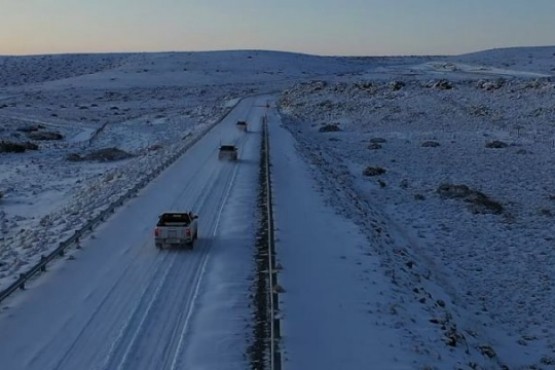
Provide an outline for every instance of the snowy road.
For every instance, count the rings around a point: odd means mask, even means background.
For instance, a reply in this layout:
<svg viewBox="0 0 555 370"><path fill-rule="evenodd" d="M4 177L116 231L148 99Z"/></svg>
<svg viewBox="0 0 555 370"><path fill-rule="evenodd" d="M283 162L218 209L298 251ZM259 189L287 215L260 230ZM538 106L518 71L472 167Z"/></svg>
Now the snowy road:
<svg viewBox="0 0 555 370"><path fill-rule="evenodd" d="M217 365L219 355L232 368L230 359L235 359L237 368L246 368L240 362L244 355L245 337L228 341L227 352L216 346L204 348L204 356L195 364L195 355L187 357L190 347L195 347L195 340L210 341L205 337L191 338L191 330L200 326L199 321L218 321L194 310L200 305L208 309L202 311L236 315L238 310L248 310L247 304L237 304L229 309L216 309L218 296L208 292L207 285L218 286L218 276L229 280L237 277L224 276L221 271L235 271L215 259L226 255L222 250L234 244L243 245L247 242L236 243L241 238L255 238L240 227L241 214L253 216L254 202L240 200L256 193L260 137L260 117L264 111L262 100L244 99L225 119L184 155L120 210L69 258L55 264L50 271L29 285L28 291L18 294L5 303L0 314L0 363L2 369L154 369L199 368L200 362L210 361ZM199 239L192 251L170 250L159 251L153 247L152 230L158 214L168 210L189 210L199 213ZM231 142L239 146L239 163L217 161L218 144ZM251 124L249 133L240 132L235 126L236 120L246 120ZM237 285L235 295L247 294L245 286ZM216 344L226 333L221 334L211 342ZM243 247L238 253L248 254L249 249ZM234 211L225 206L232 202Z"/></svg>
<svg viewBox="0 0 555 370"><path fill-rule="evenodd" d="M300 369L415 369L410 354L397 355L402 352L403 331L395 325L393 316L379 312L388 306L386 295L395 289L386 277L378 257L372 254L366 238L353 220L342 216L327 202L321 189L315 180L310 166L299 153L294 138L282 124L280 116L272 112L269 117L272 174L276 232L276 251L279 263L283 268L279 273L279 282L286 291L280 295L280 307L282 315L282 340L281 345L287 368L293 370Z"/></svg>

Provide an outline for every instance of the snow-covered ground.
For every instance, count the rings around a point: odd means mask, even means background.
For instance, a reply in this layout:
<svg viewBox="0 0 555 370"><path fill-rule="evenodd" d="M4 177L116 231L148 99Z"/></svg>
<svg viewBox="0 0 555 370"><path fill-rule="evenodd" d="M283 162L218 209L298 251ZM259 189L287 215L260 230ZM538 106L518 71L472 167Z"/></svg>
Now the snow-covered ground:
<svg viewBox="0 0 555 370"><path fill-rule="evenodd" d="M369 249L380 253L391 278L404 294L397 295L397 315L404 316L407 329L427 321L428 331L414 332L414 346L439 360L433 365L442 368L454 358L465 359L459 366L476 362L481 366L495 368L504 364L511 368L551 368L555 362L555 327L552 322L555 309L554 225L555 205L555 82L535 68L514 71L442 60L409 68L413 73L402 74L407 68L381 68L379 74L373 71L363 77L330 81L325 79L299 84L281 95L280 106L286 126L296 138L299 150L314 164L323 191L329 195L328 200L344 215L355 220L375 243ZM423 345L434 331L445 333L445 343L438 342L432 347ZM539 65L555 66L555 48L550 48L549 63L540 59ZM419 304L427 311L426 316L412 312ZM490 347L497 354L489 361L487 353ZM489 79L483 79L486 69Z"/></svg>
<svg viewBox="0 0 555 370"><path fill-rule="evenodd" d="M328 250L310 273L316 277L326 266L354 289L337 297L344 301L357 297L377 281L383 296L347 307L346 312L368 305L368 315L375 314L375 327L399 335L381 343L392 344L381 364L403 364L415 368L552 368L555 363L555 328L552 317L555 311L554 272L555 158L555 47L494 50L454 57L334 58L260 51L0 57L0 141L37 144L38 150L0 154L0 290L66 237L223 116L244 96L275 93L280 114L272 121L290 131L315 180L305 180L321 195L310 198L311 210L322 213L322 221L333 218L332 208L343 219L332 232L337 241L354 247L338 255ZM302 301L295 298L295 270L300 271L305 255L284 250L283 262L292 261L281 271L286 291L283 299L293 316ZM312 363L300 346L304 336L286 337L281 345L292 369ZM346 330L367 313L357 313L341 319L352 319L335 339L331 335L321 344L345 346ZM114 161L104 155L95 160L86 157L104 148L116 148L132 157ZM311 279L321 291L328 287L329 279ZM62 134L61 140L38 140L36 135L49 135ZM223 271L209 281L220 290ZM195 322L211 322L210 316L203 311ZM359 342L371 345L372 332L365 339L361 329ZM356 368L365 358L357 357L348 367ZM328 209L317 204L320 196L328 201ZM190 348L211 341L206 335ZM222 227L239 235L233 223ZM287 207L275 211L287 215ZM199 303L213 301L203 296Z"/></svg>
<svg viewBox="0 0 555 370"><path fill-rule="evenodd" d="M412 353L403 345L404 327L396 326L398 320L389 312L394 308L390 306L393 287L380 264L380 258L368 248L368 241L353 220L339 215L325 201L306 164L295 150L293 137L283 128L277 114L272 114L269 119L271 129L272 169L276 231L276 248L279 264L282 268L279 274L279 284L286 290L280 297L280 307L282 319L283 351L284 369L336 369L353 370L370 367L380 369L410 369L415 362Z"/></svg>

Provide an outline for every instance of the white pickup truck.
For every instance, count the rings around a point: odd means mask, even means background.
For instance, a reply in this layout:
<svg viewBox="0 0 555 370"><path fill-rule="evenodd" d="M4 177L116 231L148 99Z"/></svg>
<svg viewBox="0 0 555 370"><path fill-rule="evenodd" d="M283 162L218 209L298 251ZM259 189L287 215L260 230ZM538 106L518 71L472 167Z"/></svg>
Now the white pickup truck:
<svg viewBox="0 0 555 370"><path fill-rule="evenodd" d="M247 122L245 121L237 121L236 125L239 130L246 132L248 131L247 128Z"/></svg>
<svg viewBox="0 0 555 370"><path fill-rule="evenodd" d="M237 161L238 157L238 148L234 145L220 145L219 149L218 158L219 160L223 160L225 159L233 161Z"/></svg>
<svg viewBox="0 0 555 370"><path fill-rule="evenodd" d="M192 211L187 213L165 213L160 216L154 232L155 246L160 249L171 246L187 247L192 248L194 242L198 236L198 215L193 215Z"/></svg>

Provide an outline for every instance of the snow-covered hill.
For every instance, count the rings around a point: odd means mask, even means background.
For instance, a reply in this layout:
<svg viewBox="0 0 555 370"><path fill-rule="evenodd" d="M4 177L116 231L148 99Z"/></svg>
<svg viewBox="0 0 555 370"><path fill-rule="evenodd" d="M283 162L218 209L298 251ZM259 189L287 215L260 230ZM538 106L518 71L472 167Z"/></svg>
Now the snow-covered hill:
<svg viewBox="0 0 555 370"><path fill-rule="evenodd" d="M540 73L554 75L555 73L555 47L551 46L546 46L542 47L514 48L502 48L477 52L455 57L453 59L460 62L476 64L494 67Z"/></svg>

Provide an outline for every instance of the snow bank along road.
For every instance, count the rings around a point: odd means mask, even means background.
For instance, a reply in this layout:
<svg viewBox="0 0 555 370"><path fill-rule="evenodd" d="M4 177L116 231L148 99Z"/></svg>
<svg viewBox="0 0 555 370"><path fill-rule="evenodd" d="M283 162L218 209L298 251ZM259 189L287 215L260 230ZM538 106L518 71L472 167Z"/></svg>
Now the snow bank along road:
<svg viewBox="0 0 555 370"><path fill-rule="evenodd" d="M195 307L221 304L219 296L212 293L204 295L205 283L216 284L211 269L226 270L225 261L213 261L227 247L225 230L240 231L242 225L233 225L244 220L240 213L253 215L255 203L240 201L247 193L256 194L260 138L260 118L263 113L262 102L252 98L243 101L216 127L119 211L82 244L82 250L76 251L69 259L55 264L50 271L28 286L28 291L8 299L0 310L0 369L152 369L205 368L207 358L214 363L225 357L226 368L246 368L249 364L242 362L248 340L235 333L233 341L222 342L222 331L212 346L204 346L201 353L187 354L199 345L191 332L198 324L195 320L209 321L203 313L195 312ZM199 237L192 251L172 250L160 251L154 248L152 233L158 215L166 210L190 210L199 214ZM235 163L217 160L218 145L230 142L239 146L239 161ZM237 311L242 309L248 319L248 304L229 307L228 315L237 317ZM251 126L247 134L235 128L236 120L248 120ZM239 291L228 293L248 295L244 286L237 285ZM229 210L225 202L229 202L240 209ZM248 183L240 176L254 179ZM239 351L231 347L244 345ZM245 332L245 323L240 323L241 329Z"/></svg>

